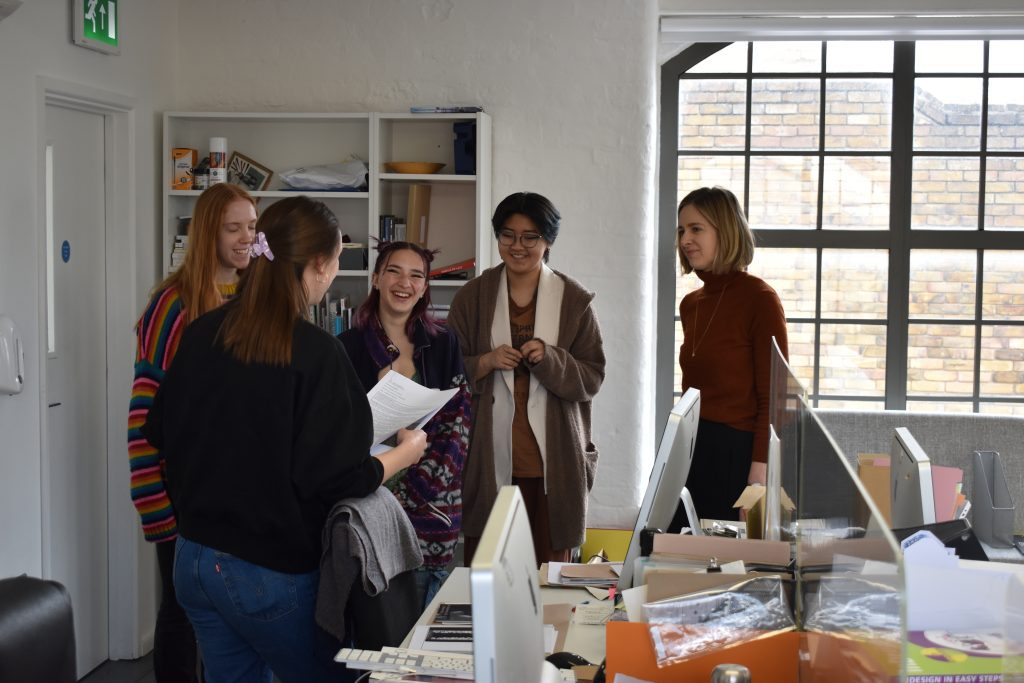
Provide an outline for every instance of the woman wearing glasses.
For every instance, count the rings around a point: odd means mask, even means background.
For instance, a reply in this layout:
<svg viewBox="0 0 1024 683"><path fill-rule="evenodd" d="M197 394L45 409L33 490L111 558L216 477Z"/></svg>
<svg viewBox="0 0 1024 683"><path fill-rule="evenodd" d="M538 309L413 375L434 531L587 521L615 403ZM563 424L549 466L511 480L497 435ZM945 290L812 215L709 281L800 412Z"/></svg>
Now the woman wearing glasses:
<svg viewBox="0 0 1024 683"><path fill-rule="evenodd" d="M454 297L448 320L460 340L470 386L474 420L469 453L463 476L463 528L466 560L469 564L500 486L512 483L520 487L528 511L537 561L567 561L572 549L583 542L587 499L596 472L598 452L591 440L591 402L604 380L605 359L599 325L591 303L594 295L574 280L545 265L559 231L560 215L548 199L538 194L522 192L507 196L498 206L491 221L503 262L466 284Z"/></svg>

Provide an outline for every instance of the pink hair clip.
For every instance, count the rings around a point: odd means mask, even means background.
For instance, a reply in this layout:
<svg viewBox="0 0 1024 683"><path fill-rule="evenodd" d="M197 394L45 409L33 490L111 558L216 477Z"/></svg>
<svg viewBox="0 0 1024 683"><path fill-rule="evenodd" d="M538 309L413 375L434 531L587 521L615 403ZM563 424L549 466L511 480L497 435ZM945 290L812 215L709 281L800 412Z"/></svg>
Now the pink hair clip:
<svg viewBox="0 0 1024 683"><path fill-rule="evenodd" d="M266 237L264 232L258 232L256 235L256 241L250 245L250 256L254 258L264 254L268 260L273 261L274 259L274 255L267 242Z"/></svg>

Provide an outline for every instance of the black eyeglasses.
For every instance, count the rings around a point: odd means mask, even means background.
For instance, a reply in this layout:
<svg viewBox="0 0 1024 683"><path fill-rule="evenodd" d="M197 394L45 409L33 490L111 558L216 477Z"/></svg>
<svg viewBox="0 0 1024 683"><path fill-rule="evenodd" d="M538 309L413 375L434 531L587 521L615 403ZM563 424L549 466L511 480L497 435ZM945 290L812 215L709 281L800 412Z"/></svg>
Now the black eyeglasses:
<svg viewBox="0 0 1024 683"><path fill-rule="evenodd" d="M541 238L541 234L528 232L517 235L513 230L504 229L497 232L497 238L500 244L504 246L513 246L518 239L519 243L525 248L530 249L536 246Z"/></svg>

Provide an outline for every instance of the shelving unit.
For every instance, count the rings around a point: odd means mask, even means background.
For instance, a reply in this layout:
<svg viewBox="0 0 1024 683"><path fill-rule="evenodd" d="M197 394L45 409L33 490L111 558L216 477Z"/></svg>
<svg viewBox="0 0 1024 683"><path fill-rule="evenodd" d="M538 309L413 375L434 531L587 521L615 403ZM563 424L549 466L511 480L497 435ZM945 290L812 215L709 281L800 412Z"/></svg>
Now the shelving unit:
<svg viewBox="0 0 1024 683"><path fill-rule="evenodd" d="M169 271L171 250L179 228L179 216L190 216L199 190L171 190L171 149L176 147L197 148L200 159L207 155L210 137L227 137L229 154L238 151L274 171L268 190L251 192L263 210L271 201L303 193L285 188L278 173L289 168L337 163L354 156L366 161L370 172L366 192L305 192L327 203L352 241L367 244L378 234L378 217L384 213L404 216L410 185L424 183L432 186L427 247L440 250L434 265L439 266L475 258L477 268L469 275L474 277L492 264L489 222L491 199L490 194L491 140L490 117L485 114L296 113L170 112L164 114L162 230L163 273ZM475 175L455 175L453 123L470 120L476 123ZM349 297L354 306L364 298L371 282L368 270L341 270L331 292ZM384 164L393 161L432 161L446 164L439 174L402 174L385 172ZM447 304L463 281L431 280L434 303ZM371 265L376 253L371 249L368 257Z"/></svg>

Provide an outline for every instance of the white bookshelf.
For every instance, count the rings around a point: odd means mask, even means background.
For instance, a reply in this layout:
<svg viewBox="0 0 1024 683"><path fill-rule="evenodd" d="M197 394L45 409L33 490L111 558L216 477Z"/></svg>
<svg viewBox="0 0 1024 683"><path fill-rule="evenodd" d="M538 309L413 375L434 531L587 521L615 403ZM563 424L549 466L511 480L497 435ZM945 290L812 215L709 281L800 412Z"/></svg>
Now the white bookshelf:
<svg viewBox="0 0 1024 683"><path fill-rule="evenodd" d="M410 185L423 182L432 186L427 247L441 250L434 262L435 267L476 258L475 275L492 265L490 219L491 126L488 114L287 113L223 112L166 112L163 119L162 272L168 272L174 239L179 232L179 216L190 216L199 190L172 190L171 150L176 147L195 148L200 160L207 155L210 137L227 137L228 157L236 150L275 172L268 189L250 193L259 200L260 211L276 200L302 192L285 188L278 173L289 168L337 163L354 155L366 161L370 172L366 192L306 192L310 196L324 201L336 214L344 232L355 242L370 245L377 233L380 214L404 216ZM476 121L475 175L454 174L454 122ZM354 305L364 298L371 278L367 270L340 270L333 293L348 296ZM384 163L395 161L432 161L446 164L438 174L402 174L385 172ZM445 305L463 281L439 280L431 282L434 302ZM368 261L372 264L375 253L371 248Z"/></svg>

